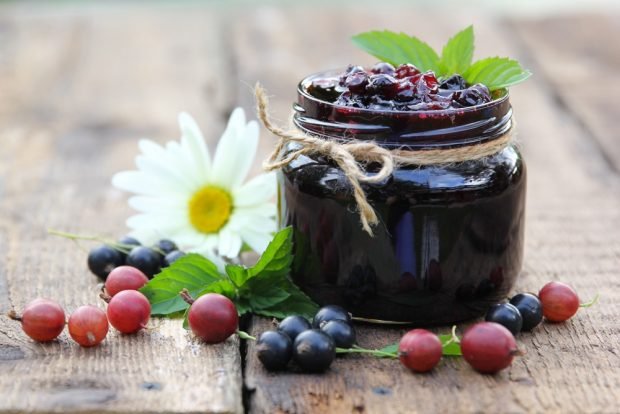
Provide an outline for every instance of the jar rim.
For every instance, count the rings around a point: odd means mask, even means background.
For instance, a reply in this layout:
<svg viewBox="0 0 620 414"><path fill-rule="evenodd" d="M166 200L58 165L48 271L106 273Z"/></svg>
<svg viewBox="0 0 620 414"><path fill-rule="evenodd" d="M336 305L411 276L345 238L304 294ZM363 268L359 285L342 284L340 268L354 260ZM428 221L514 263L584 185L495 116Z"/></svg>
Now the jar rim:
<svg viewBox="0 0 620 414"><path fill-rule="evenodd" d="M294 113L293 122L298 128L307 133L328 139L335 139L372 141L384 147L408 149L443 147L456 147L489 141L498 138L508 132L512 126L512 110L507 89L501 97L487 103L471 107L440 110L410 111L376 110L338 105L310 94L307 90L309 83L319 78L333 78L343 70L329 70L315 73L306 77L299 82L297 89L297 102L293 105Z"/></svg>

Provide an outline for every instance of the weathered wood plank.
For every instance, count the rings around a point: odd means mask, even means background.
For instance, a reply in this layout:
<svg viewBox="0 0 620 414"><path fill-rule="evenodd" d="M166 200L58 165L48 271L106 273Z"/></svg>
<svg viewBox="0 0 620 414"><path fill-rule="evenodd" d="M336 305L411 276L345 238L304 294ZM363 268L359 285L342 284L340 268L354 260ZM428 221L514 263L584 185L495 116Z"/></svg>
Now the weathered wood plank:
<svg viewBox="0 0 620 414"><path fill-rule="evenodd" d="M70 242L45 235L48 227L78 232L102 233L115 237L124 233L124 219L131 213L121 192L112 189L109 179L114 172L132 167L138 138L147 135L161 141L178 136L175 114L182 109L195 114L207 137L218 138L230 103L220 74L227 54L217 37L223 23L216 14L204 9L186 13L163 9L154 12L147 9L102 12L85 8L61 13L25 7L3 15L0 69L3 86L0 90L0 212L0 312L5 313L12 307L19 309L36 296L55 298L70 312L81 304L101 304L97 297L98 285L86 267L86 253ZM18 325L3 316L0 320L0 411L57 412L196 412L234 413L243 411L241 395L241 362L238 339L231 339L221 345L207 346L193 339L176 320L154 320L149 330L130 337L111 331L104 343L95 349L82 349L64 333L52 344L39 345L25 337Z"/></svg>
<svg viewBox="0 0 620 414"><path fill-rule="evenodd" d="M395 362L361 357L348 357L337 360L330 371L323 375L310 375L293 372L274 374L266 372L256 358L252 342L248 347L245 382L250 392L249 405L252 412L320 413L327 412L565 412L604 411L619 405L620 359L614 345L620 338L615 328L620 296L617 274L620 245L620 182L606 163L596 143L583 136L575 115L557 107L551 87L543 77L536 78L514 89L512 99L519 122L520 137L529 167L528 216L525 269L515 291L537 291L547 280L558 279L573 284L585 300L599 291L603 297L599 305L582 313L569 323L556 325L545 324L531 334L523 334L517 339L528 355L517 360L510 369L495 376L484 376L474 373L463 360L448 359L430 375L412 375ZM295 95L295 84L305 75L313 71L356 63L370 64L373 60L355 51L344 36L373 28L384 28L421 33L437 47L451 33L472 22L476 25L478 55L506 54L523 59L537 73L541 65L537 55L520 49L512 31L482 15L462 14L448 16L427 11L423 15L404 7L396 15L390 10L376 8L365 10L347 8L345 20L342 13L268 8L239 17L235 32L239 60L251 55L240 68L240 76L250 82L260 79L273 96L273 111L284 120ZM404 330L362 326L360 330L360 344L369 347L380 347L398 339ZM258 318L252 327L254 335L270 328L272 322ZM308 22L321 22L319 27Z"/></svg>
<svg viewBox="0 0 620 414"><path fill-rule="evenodd" d="M620 36L620 15L582 15L559 18L553 17L530 21L517 21L513 23L526 46L539 63L540 76L544 76L553 88L550 92L557 96L558 102L562 105L581 122L584 135L591 135L597 140L606 159L614 168L616 173L620 173L620 150L617 124L620 105L620 80L617 75L620 68L620 50L615 43Z"/></svg>

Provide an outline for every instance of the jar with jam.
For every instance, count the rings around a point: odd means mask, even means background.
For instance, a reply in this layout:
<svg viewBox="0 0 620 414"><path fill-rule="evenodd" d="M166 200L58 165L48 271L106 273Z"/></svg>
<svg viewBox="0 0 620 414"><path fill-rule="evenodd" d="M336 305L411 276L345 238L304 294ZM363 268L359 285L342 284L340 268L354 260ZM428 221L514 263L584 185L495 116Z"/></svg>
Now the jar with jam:
<svg viewBox="0 0 620 414"><path fill-rule="evenodd" d="M526 167L516 146L510 143L493 155L446 164L397 166L389 178L379 183L362 185L367 199L379 218L371 236L363 230L351 185L344 172L328 157L321 155L300 155L279 173L279 218L281 226L292 226L294 230L293 281L318 304L340 304L357 317L388 322L404 322L422 326L454 323L483 314L489 306L505 298L522 267L526 184ZM404 91L403 82L393 85L396 74L392 73L387 83L381 80L382 68L362 71L359 67L349 67L345 72L324 72L307 77L300 82L293 121L298 130L325 140L372 142L386 149L406 151L474 146L493 141L510 134L514 125L509 96L505 89L491 93L482 85L465 85L462 79L447 79L440 83L421 74L404 74L415 81L411 90ZM373 93L362 96L354 93L357 81ZM370 175L380 167L372 164L364 166ZM285 153L299 148L291 142L285 149Z"/></svg>

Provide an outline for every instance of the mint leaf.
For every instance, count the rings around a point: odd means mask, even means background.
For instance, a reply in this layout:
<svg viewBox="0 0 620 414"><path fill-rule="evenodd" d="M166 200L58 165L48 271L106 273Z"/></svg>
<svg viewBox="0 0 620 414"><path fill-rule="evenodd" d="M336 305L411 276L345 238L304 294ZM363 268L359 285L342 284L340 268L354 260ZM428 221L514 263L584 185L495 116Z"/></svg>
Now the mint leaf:
<svg viewBox="0 0 620 414"><path fill-rule="evenodd" d="M361 33L353 37L352 41L359 47L377 58L397 66L406 63L414 64L422 71L434 71L437 77L447 77L457 73L461 74L469 84L483 83L492 91L504 88L522 82L532 75L514 59L494 57L483 59L471 64L474 51L474 35L473 26L469 26L452 37L443 48L441 57L426 43L415 37L389 31L372 31Z"/></svg>
<svg viewBox="0 0 620 414"><path fill-rule="evenodd" d="M411 63L422 71L427 71L431 70L438 74L440 73L440 60L438 55L429 45L415 37L407 35L403 33L397 33L385 30L386 31L371 31L362 33L353 37L352 40L356 45L365 51L381 60L388 62L396 66L407 63Z"/></svg>
<svg viewBox="0 0 620 414"><path fill-rule="evenodd" d="M179 292L185 288L195 297L209 285L223 280L223 278L214 264L202 256L197 254L188 254L175 261L173 265L164 269L144 286L140 290L147 298L151 304L151 315L166 315L185 310L189 305L179 296Z"/></svg>
<svg viewBox="0 0 620 414"><path fill-rule="evenodd" d="M293 258L292 251L292 227L288 227L275 234L274 238L269 244L265 251L261 256L256 264L247 270L247 279L260 275L263 277L268 277L272 275L282 276L283 275L288 275Z"/></svg>
<svg viewBox="0 0 620 414"><path fill-rule="evenodd" d="M244 284L248 277L247 270L244 266L232 264L227 264L225 270L231 282L238 287Z"/></svg>
<svg viewBox="0 0 620 414"><path fill-rule="evenodd" d="M489 57L475 62L462 74L466 81L470 84L482 83L488 87L490 91L504 88L522 82L531 76L531 72L522 68L518 61L507 58L493 57Z"/></svg>
<svg viewBox="0 0 620 414"><path fill-rule="evenodd" d="M288 280L288 284L286 290L290 295L287 299L279 303L275 306L265 309L257 310L256 313L265 316L281 319L293 314L302 316L308 319L312 319L320 307L306 295L292 282Z"/></svg>
<svg viewBox="0 0 620 414"><path fill-rule="evenodd" d="M274 307L290 297L291 293L287 291L288 285L286 278L275 276L262 276L262 275L249 280L244 286L240 295L248 300L248 302L253 311L257 312L263 309Z"/></svg>
<svg viewBox="0 0 620 414"><path fill-rule="evenodd" d="M233 301L240 315L250 312L273 317L283 318L292 314L298 314L311 318L318 309L317 305L296 286L289 277L293 258L292 251L292 228L286 228L277 233L255 266L248 268L238 265L226 265L226 275L220 274L214 264L200 255L191 254L181 258L165 269L145 286L141 290L151 302L152 315L180 316L184 313L184 326L187 327L187 310L189 306L179 295L182 289L187 289L194 299L208 293L218 293L228 297Z"/></svg>
<svg viewBox="0 0 620 414"><path fill-rule="evenodd" d="M456 73L462 74L471 64L474 51L474 37L473 26L470 26L459 32L450 39L443 48L441 58L441 75L445 75L449 76Z"/></svg>
<svg viewBox="0 0 620 414"><path fill-rule="evenodd" d="M210 283L203 289L194 296L192 297L196 298L208 293L217 293L227 297L233 301L236 299L237 293L235 286L228 280L219 280L221 281Z"/></svg>

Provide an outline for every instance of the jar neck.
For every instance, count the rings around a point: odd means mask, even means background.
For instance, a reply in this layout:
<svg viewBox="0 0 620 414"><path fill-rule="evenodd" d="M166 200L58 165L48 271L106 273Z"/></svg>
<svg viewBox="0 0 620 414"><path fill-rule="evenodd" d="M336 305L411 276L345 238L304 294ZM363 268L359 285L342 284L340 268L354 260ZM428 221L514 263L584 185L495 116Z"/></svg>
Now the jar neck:
<svg viewBox="0 0 620 414"><path fill-rule="evenodd" d="M507 93L491 102L467 108L427 111L380 111L340 106L320 99L309 94L306 87L314 78L326 75L322 73L305 78L298 86L298 101L293 107L295 112L293 119L295 126L304 132L327 139L372 141L387 148L415 149L464 146L485 142L499 138L508 132L513 125L512 110Z"/></svg>

